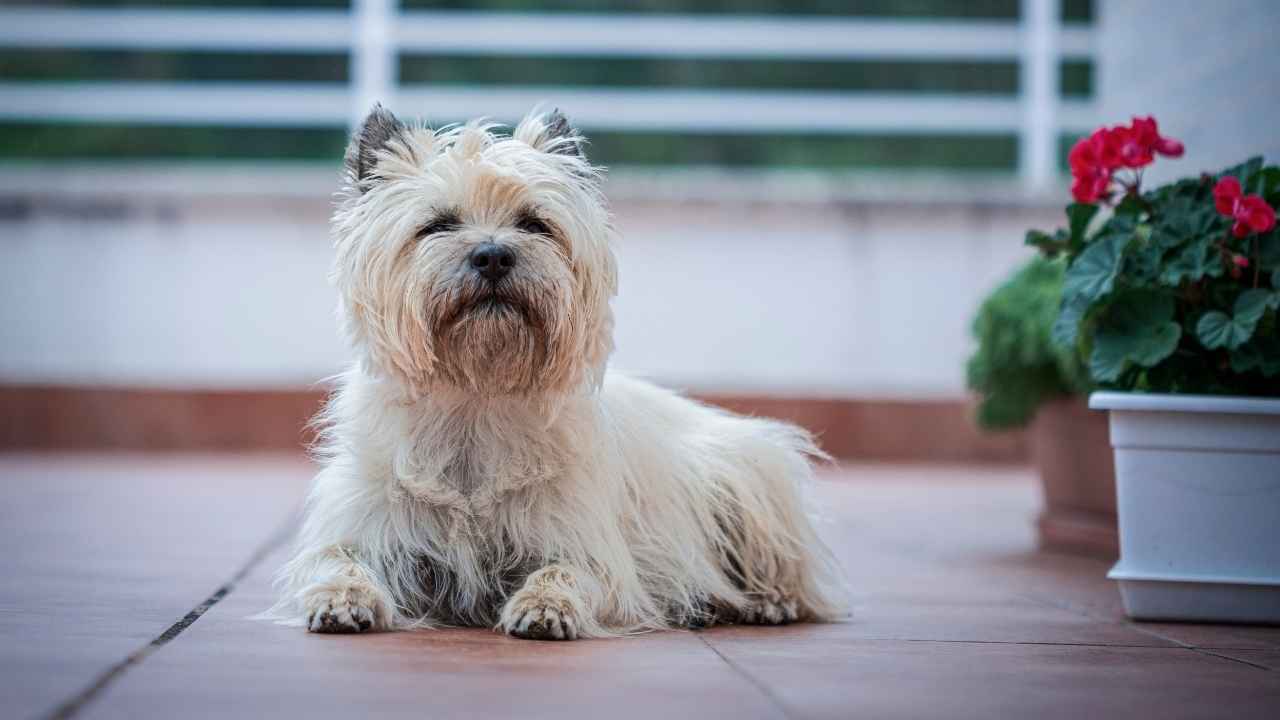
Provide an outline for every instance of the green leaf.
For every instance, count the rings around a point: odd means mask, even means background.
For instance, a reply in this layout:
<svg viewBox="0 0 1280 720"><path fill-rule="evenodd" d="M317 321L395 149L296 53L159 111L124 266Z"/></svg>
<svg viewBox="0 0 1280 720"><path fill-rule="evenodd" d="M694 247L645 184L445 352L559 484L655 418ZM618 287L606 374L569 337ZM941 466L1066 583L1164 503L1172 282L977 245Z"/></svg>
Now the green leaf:
<svg viewBox="0 0 1280 720"><path fill-rule="evenodd" d="M1177 235L1165 226L1158 226L1153 229L1150 242L1152 246L1162 251L1167 251L1176 247L1181 243L1182 238Z"/></svg>
<svg viewBox="0 0 1280 720"><path fill-rule="evenodd" d="M1043 252L1051 255L1066 250L1068 245L1065 231L1059 230L1053 235L1037 230L1028 230L1025 236L1024 244L1035 247Z"/></svg>
<svg viewBox="0 0 1280 720"><path fill-rule="evenodd" d="M1160 276L1160 281L1166 285L1177 286L1183 281L1198 281L1207 275L1215 277L1222 276L1223 266L1216 253L1208 242L1199 242L1188 246L1174 256L1172 260L1165 264Z"/></svg>
<svg viewBox="0 0 1280 720"><path fill-rule="evenodd" d="M1258 262L1263 269L1280 268L1280 233L1274 229L1265 235L1258 236L1257 240L1259 252Z"/></svg>
<svg viewBox="0 0 1280 720"><path fill-rule="evenodd" d="M1089 303L1095 302L1111 292L1123 261L1125 251L1132 239L1131 233L1111 233L1088 246L1072 263L1068 269L1064 280L1063 297L1074 303L1078 297Z"/></svg>
<svg viewBox="0 0 1280 720"><path fill-rule="evenodd" d="M1135 250L1128 253L1123 264L1121 274L1130 286L1148 286L1156 283L1161 276L1161 253L1154 248L1144 245L1137 245Z"/></svg>
<svg viewBox="0 0 1280 720"><path fill-rule="evenodd" d="M1176 308L1173 298L1157 291L1132 292L1117 299L1095 333L1093 350L1090 360L1090 370L1094 379L1100 382L1115 382L1130 364L1152 367L1164 360L1176 349L1182 333L1180 325L1172 320Z"/></svg>
<svg viewBox="0 0 1280 720"><path fill-rule="evenodd" d="M1273 288L1280 291L1280 268L1278 268L1271 274L1271 283Z"/></svg>
<svg viewBox="0 0 1280 720"><path fill-rule="evenodd" d="M1083 321L1090 305L1088 301L1080 297L1069 299L1064 298L1056 318L1051 327L1051 340L1056 346L1066 349L1073 349L1077 343L1080 325Z"/></svg>
<svg viewBox="0 0 1280 720"><path fill-rule="evenodd" d="M1204 239L1206 234L1212 234L1221 225L1220 218L1209 199L1195 196L1177 195L1162 203L1158 209L1158 226L1162 237L1159 241L1168 248L1183 241ZM1175 239L1171 242L1167 235Z"/></svg>
<svg viewBox="0 0 1280 720"><path fill-rule="evenodd" d="M1222 347L1236 348L1248 340L1251 330L1243 328L1235 323L1232 317L1220 311L1211 311L1204 314L1200 319L1196 327L1197 336L1203 346L1209 349L1214 349Z"/></svg>
<svg viewBox="0 0 1280 720"><path fill-rule="evenodd" d="M1269 166L1262 169L1255 178L1256 190L1266 201L1274 206L1280 202L1280 167L1274 166Z"/></svg>
<svg viewBox="0 0 1280 720"><path fill-rule="evenodd" d="M1224 170L1219 177L1230 175L1239 179L1246 193L1252 192L1250 182L1261 169L1263 165L1263 158L1260 156L1255 156L1240 164Z"/></svg>
<svg viewBox="0 0 1280 720"><path fill-rule="evenodd" d="M1256 369L1265 377L1270 378L1280 373L1280 337L1257 337L1247 344L1232 352L1230 356L1232 370L1238 373L1244 373Z"/></svg>
<svg viewBox="0 0 1280 720"><path fill-rule="evenodd" d="M1265 311L1272 303L1273 293L1263 289L1254 288L1242 292L1235 302L1233 309L1236 320L1248 323L1251 327L1255 326Z"/></svg>
<svg viewBox="0 0 1280 720"><path fill-rule="evenodd" d="M1211 311L1204 314L1197 324L1196 330L1197 336L1206 348L1213 349L1224 347L1230 350L1235 350L1249 341L1266 309L1271 305L1273 293L1263 289L1251 289L1244 292L1237 298L1230 316L1220 311Z"/></svg>
<svg viewBox="0 0 1280 720"><path fill-rule="evenodd" d="M1114 207L1114 214L1119 215L1138 216L1145 212L1146 208L1142 201L1136 196L1126 194L1118 204Z"/></svg>
<svg viewBox="0 0 1280 720"><path fill-rule="evenodd" d="M1086 231L1090 222L1099 210L1097 205L1081 203L1073 203L1065 208L1069 224L1068 231L1071 242L1078 247L1084 244Z"/></svg>

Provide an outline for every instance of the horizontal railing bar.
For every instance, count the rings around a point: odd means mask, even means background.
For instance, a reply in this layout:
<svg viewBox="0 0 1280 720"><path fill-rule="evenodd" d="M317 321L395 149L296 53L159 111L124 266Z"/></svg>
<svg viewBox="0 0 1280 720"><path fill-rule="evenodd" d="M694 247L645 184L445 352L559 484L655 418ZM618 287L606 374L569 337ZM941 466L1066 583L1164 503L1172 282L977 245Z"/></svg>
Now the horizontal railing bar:
<svg viewBox="0 0 1280 720"><path fill-rule="evenodd" d="M734 16L555 14L425 11L407 11L397 14L394 31L398 51L428 54L729 58L858 59L1016 59L1023 41L1018 21L992 21ZM186 9L182 10L0 8L0 47L53 48L236 50L257 52L348 51L353 34L349 13L339 10ZM1089 28L1064 27L1060 44L1065 57L1091 57L1094 34Z"/></svg>
<svg viewBox="0 0 1280 720"><path fill-rule="evenodd" d="M1023 45L1018 21L950 21L814 18L748 16L726 17L684 16L536 15L508 13L483 13L403 12L395 29L400 51L436 54L521 55L724 57L818 59L939 59L1016 58ZM1089 57L1092 53L1092 31L1069 27L1062 31L1062 54Z"/></svg>
<svg viewBox="0 0 1280 720"><path fill-rule="evenodd" d="M289 52L308 51L347 52L351 45L352 31L350 14L341 10L314 10L194 9L172 10L128 9L62 9L0 8L0 47L125 49L130 50L224 50L254 52Z"/></svg>
<svg viewBox="0 0 1280 720"><path fill-rule="evenodd" d="M510 123L534 107L554 101L583 127L616 130L661 130L699 132L855 132L901 134L1017 133L1021 103L1017 98L886 93L744 92L629 89L615 90L550 87L459 87L419 86L400 89L390 105L408 118L420 114L433 123L483 116ZM349 120L351 96L347 86L286 83L0 83L0 118L11 120L57 120L226 125L342 126ZM1064 101L1061 126L1069 131L1090 129L1092 106L1086 101Z"/></svg>
<svg viewBox="0 0 1280 720"><path fill-rule="evenodd" d="M265 83L161 83L111 82L102 83L0 83L0 118L25 121L46 120L196 125L275 126L344 126L350 114L351 93L345 84Z"/></svg>

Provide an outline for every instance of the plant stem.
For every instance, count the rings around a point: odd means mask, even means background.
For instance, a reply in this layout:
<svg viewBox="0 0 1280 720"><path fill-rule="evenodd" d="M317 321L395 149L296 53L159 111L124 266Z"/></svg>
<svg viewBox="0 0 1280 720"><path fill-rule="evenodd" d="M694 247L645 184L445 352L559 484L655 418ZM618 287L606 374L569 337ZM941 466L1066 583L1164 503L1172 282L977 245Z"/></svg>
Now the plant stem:
<svg viewBox="0 0 1280 720"><path fill-rule="evenodd" d="M1260 263L1260 242L1258 237L1255 233L1253 240L1253 263L1254 267L1253 288L1257 288L1259 285Z"/></svg>

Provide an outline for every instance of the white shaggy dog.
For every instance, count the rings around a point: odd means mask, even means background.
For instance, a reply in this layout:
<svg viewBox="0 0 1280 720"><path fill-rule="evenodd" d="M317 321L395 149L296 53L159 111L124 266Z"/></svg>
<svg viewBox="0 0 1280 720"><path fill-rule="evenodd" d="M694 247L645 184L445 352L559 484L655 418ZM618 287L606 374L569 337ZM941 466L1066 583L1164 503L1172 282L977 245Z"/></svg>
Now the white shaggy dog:
<svg viewBox="0 0 1280 720"><path fill-rule="evenodd" d="M506 137L490 125L474 124L439 131L407 126L377 106L356 134L347 153L348 184L333 222L337 254L334 271L345 329L361 361L344 376L322 417L321 470L314 483L295 555L280 573L281 600L269 613L317 632L354 632L447 624L494 626L519 637L567 639L718 622L779 623L833 619L843 612L837 569L802 508L801 489L811 476L808 456L819 455L806 432L784 423L735 416L616 373L608 373L616 276L609 212L599 188L599 172L582 157L582 139L558 112L528 116Z"/></svg>

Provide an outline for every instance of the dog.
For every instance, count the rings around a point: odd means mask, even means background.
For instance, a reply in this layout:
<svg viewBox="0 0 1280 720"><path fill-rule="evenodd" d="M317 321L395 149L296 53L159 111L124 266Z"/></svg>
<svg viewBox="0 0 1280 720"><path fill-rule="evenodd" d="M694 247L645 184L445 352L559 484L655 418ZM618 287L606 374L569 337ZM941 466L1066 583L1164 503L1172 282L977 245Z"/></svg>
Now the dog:
<svg viewBox="0 0 1280 720"><path fill-rule="evenodd" d="M491 627L524 639L574 639L724 623L776 624L833 620L844 615L844 588L837 565L815 531L802 496L820 452L807 432L785 423L732 415L605 368L613 347L611 300L618 288L611 217L601 189L602 171L585 159L583 137L559 111L533 112L506 134L496 125L477 122L436 130L404 123L377 105L354 134L345 157L346 178L332 223L336 251L333 278L340 295L340 319L358 361L341 376L317 422L319 471L308 499L294 554L277 576L280 599L268 615L319 633L347 633L450 625Z"/></svg>

